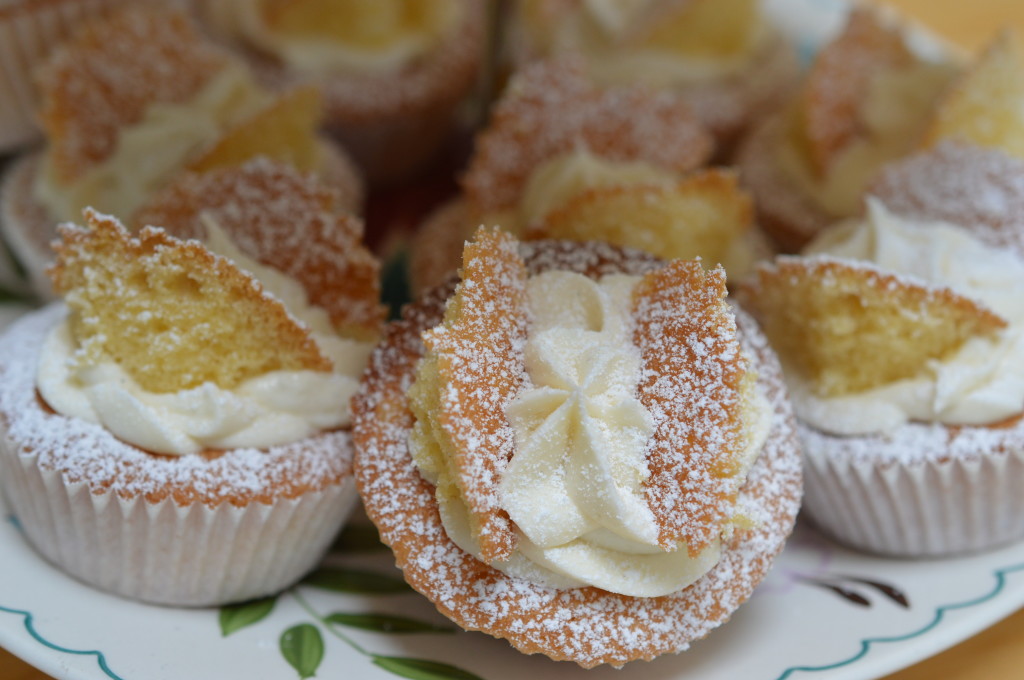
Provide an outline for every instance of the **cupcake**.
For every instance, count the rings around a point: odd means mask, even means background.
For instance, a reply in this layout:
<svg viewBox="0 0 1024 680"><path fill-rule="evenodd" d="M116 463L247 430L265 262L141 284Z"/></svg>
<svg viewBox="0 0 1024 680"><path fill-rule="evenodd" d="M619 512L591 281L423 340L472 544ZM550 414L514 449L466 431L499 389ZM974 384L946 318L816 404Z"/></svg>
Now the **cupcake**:
<svg viewBox="0 0 1024 680"><path fill-rule="evenodd" d="M1024 258L1024 118L1018 105L1024 95L1024 48L1015 33L1005 33L994 41L945 94L933 114L925 141L926 149L884 167L872 181L868 193L879 199L892 211L914 219L950 222L967 228L984 243L997 248L1009 248Z"/></svg>
<svg viewBox="0 0 1024 680"><path fill-rule="evenodd" d="M115 219L87 211L88 228L62 225L52 277L64 299L15 323L0 339L0 467L4 493L27 538L43 557L82 582L124 597L173 606L208 606L260 597L284 589L316 565L357 499L353 481L349 399L372 344L340 335L337 329L364 323L357 309L353 320L341 310L317 307L300 282L244 256L212 218L205 218L209 248L196 240L179 240L152 226L133 236ZM272 241L274 226L251 224L253 241ZM327 266L337 261L338 252L319 256Z"/></svg>
<svg viewBox="0 0 1024 680"><path fill-rule="evenodd" d="M519 66L538 58L577 53L585 59L588 74L595 82L606 85L628 85L640 83L675 94L685 100L714 136L724 157L745 130L777 107L797 81L799 68L793 47L765 17L758 0L648 0L626 3L589 2L585 0L519 0L514 6L507 39L513 63Z"/></svg>
<svg viewBox="0 0 1024 680"><path fill-rule="evenodd" d="M124 4L124 0L60 0L43 2L38 0L11 0L0 6L0 103L0 154L28 145L42 137L37 118L39 104L34 77L34 70L46 60L53 49L69 36L77 23L90 18L104 15L117 6Z"/></svg>
<svg viewBox="0 0 1024 680"><path fill-rule="evenodd" d="M458 266L463 244L479 224L496 224L523 237L602 241L642 249L667 259L705 258L710 264L724 263L730 271L746 269L765 245L754 227L752 202L729 170L696 171L711 155L712 139L680 99L642 87L598 87L589 83L579 58L535 63L514 78L494 110L491 122L477 137L475 150L462 181L464 194L429 216L412 242L410 269L414 290L424 290L442 281Z"/></svg>
<svg viewBox="0 0 1024 680"><path fill-rule="evenodd" d="M760 224L784 252L796 252L821 230L836 221L861 214L863 194L873 175L886 163L913 152L922 144L935 103L957 70L953 64L928 60L912 52L901 29L886 25L871 9L855 8L841 34L821 50L799 91L787 107L761 123L744 142L737 158L742 178L754 195Z"/></svg>
<svg viewBox="0 0 1024 680"><path fill-rule="evenodd" d="M320 116L320 96L312 89L298 89L276 97L259 86L242 62L202 38L183 13L147 7L124 9L106 20L86 23L49 61L41 73L43 104L41 115L48 142L44 151L19 158L4 178L0 206L5 237L40 294L50 293L44 272L55 223L77 219L86 206L129 218L151 195L183 170L203 171L238 163L257 155L267 155L321 175L327 183L338 186L356 207L360 198L359 181L343 153L315 136Z"/></svg>
<svg viewBox="0 0 1024 680"><path fill-rule="evenodd" d="M367 511L409 582L458 625L506 639L517 649L593 668L680 651L728 618L764 575L792 527L800 498L799 454L778 366L754 322L725 303L724 272L681 260L665 265L651 256L598 243L539 241L520 244L503 232L482 228L466 249L461 284L454 280L425 294L387 329L353 402L357 483Z"/></svg>
<svg viewBox="0 0 1024 680"><path fill-rule="evenodd" d="M483 58L486 28L486 4L472 0L363 0L338 3L327 0L215 0L196 4L196 12L215 35L243 52L267 85L277 89L314 84L324 95L326 125L354 156L368 179L373 183L392 182L414 173L435 155L453 129L458 108L475 84Z"/></svg>
<svg viewBox="0 0 1024 680"><path fill-rule="evenodd" d="M1018 291L1024 289L1024 258L1020 252L987 244L971 230L943 222L913 220L893 214L873 198L866 218L830 227L808 246L802 257L788 256L762 267L741 292L743 301L761 323L784 365L806 458L806 512L816 523L847 545L882 554L911 557L948 555L991 548L1024 537L1024 311Z"/></svg>

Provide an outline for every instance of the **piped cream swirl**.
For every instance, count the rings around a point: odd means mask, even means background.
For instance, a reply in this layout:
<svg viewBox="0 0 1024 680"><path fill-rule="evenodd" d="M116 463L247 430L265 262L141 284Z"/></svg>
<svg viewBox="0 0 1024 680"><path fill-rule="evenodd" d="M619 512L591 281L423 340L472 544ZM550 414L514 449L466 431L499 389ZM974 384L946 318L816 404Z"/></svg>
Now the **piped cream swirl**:
<svg viewBox="0 0 1024 680"><path fill-rule="evenodd" d="M518 527L518 546L509 559L491 565L512 576L554 587L594 586L613 592L644 598L676 592L697 580L717 563L720 553L720 540L692 557L684 544L666 552L658 544L658 527L643 488L649 476L645 452L653 430L653 418L636 396L642 367L639 349L633 344L632 295L638 278L615 274L597 281L573 272L550 271L528 279L528 305L532 319L524 350L527 384L505 409L517 447L499 485L500 504ZM448 536L463 550L479 557L480 550L464 500L439 461L452 454L424 419L442 386L437 382L436 361L428 354L409 393L418 421L409 442L412 456L424 477L436 485L439 511ZM744 476L761 448L768 429L764 397L753 393L748 400L747 449L740 458Z"/></svg>
<svg viewBox="0 0 1024 680"><path fill-rule="evenodd" d="M653 430L652 418L635 395L641 372L640 351L632 344L631 295L636 278L616 274L597 282L573 272L547 272L531 279L528 285L530 308L535 318L525 350L526 368L533 387L523 390L506 411L516 436L517 450L501 481L502 504L521 532L519 551L530 561L561 576L608 590L636 596L653 596L679 590L717 560L717 545L694 560L682 549L667 554L657 546L658 526L645 498L643 486L649 475L645 458L645 444Z"/></svg>
<svg viewBox="0 0 1024 680"><path fill-rule="evenodd" d="M849 435L881 432L913 420L958 425L983 425L998 422L1024 411L1024 296L1024 261L1012 252L986 246L961 227L941 222L919 223L892 214L877 200L870 200L866 219L846 221L821 234L806 250L805 254L823 254L870 262L887 270L914 277L933 285L945 287L985 305L1007 320L1010 326L993 338L972 338L951 356L929 362L926 373L856 394L827 398L813 395L807 386L794 381L791 392L800 417L822 431Z"/></svg>
<svg viewBox="0 0 1024 680"><path fill-rule="evenodd" d="M118 438L146 450L169 455L182 455L208 449L263 448L297 441L321 431L347 426L351 420L349 402L358 387L358 379L373 345L337 336L325 311L310 304L300 283L243 255L215 223L208 221L208 248L254 276L269 294L281 300L292 316L309 327L317 344L334 365L333 372L303 371L273 371L250 379L229 390L208 382L194 388L170 393L156 393L143 389L114 359L82 366L73 359L78 348L66 320L56 327L46 339L37 373L37 386L45 402L58 413L102 425Z"/></svg>

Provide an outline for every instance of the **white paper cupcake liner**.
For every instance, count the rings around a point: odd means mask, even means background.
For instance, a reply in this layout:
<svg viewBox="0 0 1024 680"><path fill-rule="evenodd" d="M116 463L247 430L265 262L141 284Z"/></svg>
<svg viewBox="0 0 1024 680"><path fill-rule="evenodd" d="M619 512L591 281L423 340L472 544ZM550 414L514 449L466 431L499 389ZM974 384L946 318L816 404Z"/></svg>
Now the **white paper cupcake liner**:
<svg viewBox="0 0 1024 680"><path fill-rule="evenodd" d="M896 556L938 556L979 551L1024 538L1024 450L1004 451L980 451L974 456L952 456L933 460L899 461L871 461L827 454L814 448L821 442L805 439L805 510L819 526L845 544L871 552Z"/></svg>
<svg viewBox="0 0 1024 680"><path fill-rule="evenodd" d="M297 581L317 564L354 506L357 496L352 476L320 492L308 492L295 499L280 499L272 505L254 502L240 508L225 502L212 508L198 502L183 507L170 498L153 504L140 497L125 500L112 493L92 493L85 483L67 483L59 472L39 468L35 454L11 456L12 444L4 434L0 479L9 505L18 518L26 537L45 558L86 584L123 596L153 603L180 606L208 606L250 599L278 592Z"/></svg>

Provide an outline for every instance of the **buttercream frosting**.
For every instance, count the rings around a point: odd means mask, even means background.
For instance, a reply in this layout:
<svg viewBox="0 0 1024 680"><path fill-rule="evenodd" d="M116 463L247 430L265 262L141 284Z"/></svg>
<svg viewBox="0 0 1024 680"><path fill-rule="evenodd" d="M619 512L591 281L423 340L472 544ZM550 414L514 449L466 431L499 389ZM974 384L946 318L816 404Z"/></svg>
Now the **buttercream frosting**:
<svg viewBox="0 0 1024 680"><path fill-rule="evenodd" d="M611 85L625 85L640 82L658 88L680 87L731 76L746 69L770 33L765 23L758 18L754 21L741 44L733 46L733 50L717 54L703 54L645 41L643 26L650 16L656 16L658 0L584 0L579 11L560 20L557 25L545 29L548 50L554 53L580 53L586 58L592 75L600 82Z"/></svg>
<svg viewBox="0 0 1024 680"><path fill-rule="evenodd" d="M109 157L69 184L57 180L47 157L34 188L36 198L58 222L79 220L83 208L90 206L108 214L131 215L158 189L165 185L195 153L215 143L230 125L254 113L269 102L270 96L257 85L243 64L228 61L190 100L180 103L156 103L149 106L139 122L120 131L116 147Z"/></svg>
<svg viewBox="0 0 1024 680"><path fill-rule="evenodd" d="M337 336L325 311L310 304L302 286L294 280L241 254L217 225L207 219L209 247L258 279L267 293L282 301L292 316L309 327L318 346L334 364L332 372L304 371L274 371L246 380L231 390L209 383L172 393L155 393L144 389L112 358L84 365L75 359L77 346L66 319L52 330L46 340L37 372L37 386L45 402L58 413L102 425L118 438L145 450L170 455L182 455L208 449L263 448L293 442L321 431L347 426L352 421L348 403L358 386L359 376L373 345Z"/></svg>
<svg viewBox="0 0 1024 680"><path fill-rule="evenodd" d="M658 545L658 526L644 494L644 482L649 476L645 456L646 444L653 431L653 419L636 396L641 368L640 352L632 341L632 292L638 278L615 274L597 281L573 272L551 271L530 278L527 285L531 324L524 350L528 383L505 410L515 436L516 450L500 483L501 504L517 527L518 543L511 559L491 565L507 574L556 587L592 586L632 596L651 597L678 591L697 580L719 560L721 542L717 540L694 556L682 544L667 552ZM463 500L445 480L436 462L439 444L421 429L410 438L410 448L421 473L438 486L439 511L447 533L459 547L475 556L481 554ZM744 473L752 464L766 436L768 411L760 394L745 402L751 417L746 433L748 445L740 463Z"/></svg>
<svg viewBox="0 0 1024 680"><path fill-rule="evenodd" d="M807 385L794 377L791 392L797 412L803 420L818 429L836 434L852 435L882 432L913 420L954 425L983 425L998 422L1024 411L1024 296L1024 262L1012 252L989 247L958 226L940 222L917 222L892 214L878 200L870 199L866 219L846 221L824 232L804 250L807 255L821 254L870 262L884 269L919 280L934 286L945 287L985 305L1008 321L1009 326L994 337L973 337L950 356L929 362L923 374L862 392L828 398L814 395Z"/></svg>
<svg viewBox="0 0 1024 680"><path fill-rule="evenodd" d="M344 41L341 36L311 34L307 32L295 33L280 29L267 20L264 4L261 0L212 0L204 4L203 10L211 24L224 34L274 56L287 66L300 72L327 75L332 73L383 74L398 71L434 49L456 26L461 17L459 3L452 0L431 0L431 6L416 13L404 6L408 0L374 0L370 2L352 3L348 11L353 12L349 25L368 34L362 42Z"/></svg>

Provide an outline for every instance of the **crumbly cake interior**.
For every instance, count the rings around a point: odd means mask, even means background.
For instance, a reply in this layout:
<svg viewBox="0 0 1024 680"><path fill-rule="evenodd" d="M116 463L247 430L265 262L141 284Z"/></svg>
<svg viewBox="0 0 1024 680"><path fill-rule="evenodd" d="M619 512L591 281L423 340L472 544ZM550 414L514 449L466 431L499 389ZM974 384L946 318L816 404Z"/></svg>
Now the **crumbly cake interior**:
<svg viewBox="0 0 1024 680"><path fill-rule="evenodd" d="M753 281L746 282L742 291L745 305L753 312L785 364L809 381L816 392L824 396L836 396L863 391L919 374L931 360L940 359L956 351L971 337L991 335L1006 326L1006 321L981 305L946 288L934 287L916 279L892 274L867 264L824 257L805 258L780 257L774 263L760 266Z"/></svg>
<svg viewBox="0 0 1024 680"><path fill-rule="evenodd" d="M926 136L926 144L930 145L942 140L951 139L983 147L1000 149L1018 158L1024 158L1024 123L1020 111L1024 103L1024 45L1015 33L1007 31L1001 35L953 85L944 95L937 107Z"/></svg>
<svg viewBox="0 0 1024 680"><path fill-rule="evenodd" d="M54 170L59 181L70 183L113 153L121 129L141 120L147 108L154 103L181 103L196 93L230 58L227 53L203 39L184 12L148 7L130 7L107 19L87 23L54 56L41 72L39 81L42 100L40 119L47 134Z"/></svg>
<svg viewBox="0 0 1024 680"><path fill-rule="evenodd" d="M249 378L276 370L331 371L332 363L321 353L307 328L293 319L280 302L266 295L258 281L223 258L212 255L198 241L180 241L155 228L145 228L134 238L116 219L86 211L88 229L63 224L51 276L55 289L63 295L69 308L73 334L80 347L75 360L87 364L113 358L146 390L159 393L189 389L208 381L228 389Z"/></svg>
<svg viewBox="0 0 1024 680"><path fill-rule="evenodd" d="M309 172L320 169L320 140L316 133L322 117L322 102L319 90L310 86L296 88L278 96L270 105L232 127L211 147L188 165L190 170L200 172L236 165L256 156L263 156L288 163L302 171Z"/></svg>
<svg viewBox="0 0 1024 680"><path fill-rule="evenodd" d="M642 250L666 259L691 259L702 257L712 266L724 261L735 241L753 226L753 203L748 193L739 188L736 174L725 170L714 169L696 173L673 184L641 184L596 188L581 193L550 214L529 233L530 237L567 239L580 241L598 240Z"/></svg>
<svg viewBox="0 0 1024 680"><path fill-rule="evenodd" d="M353 47L372 50L386 47L410 31L427 30L443 24L447 14L446 3L433 0L350 0L340 4L333 0L268 0L262 3L263 15L268 24L284 34L313 38L329 38Z"/></svg>
<svg viewBox="0 0 1024 680"><path fill-rule="evenodd" d="M183 173L171 185L154 196L133 218L135 229L157 224L179 239L206 239L205 217L214 221L245 254L301 282L311 303L327 311L338 333L359 340L377 339L386 311L380 303L379 261L361 244L364 231L362 221L340 209L338 194L311 175L300 173L289 165L260 156L242 164L203 173Z"/></svg>

